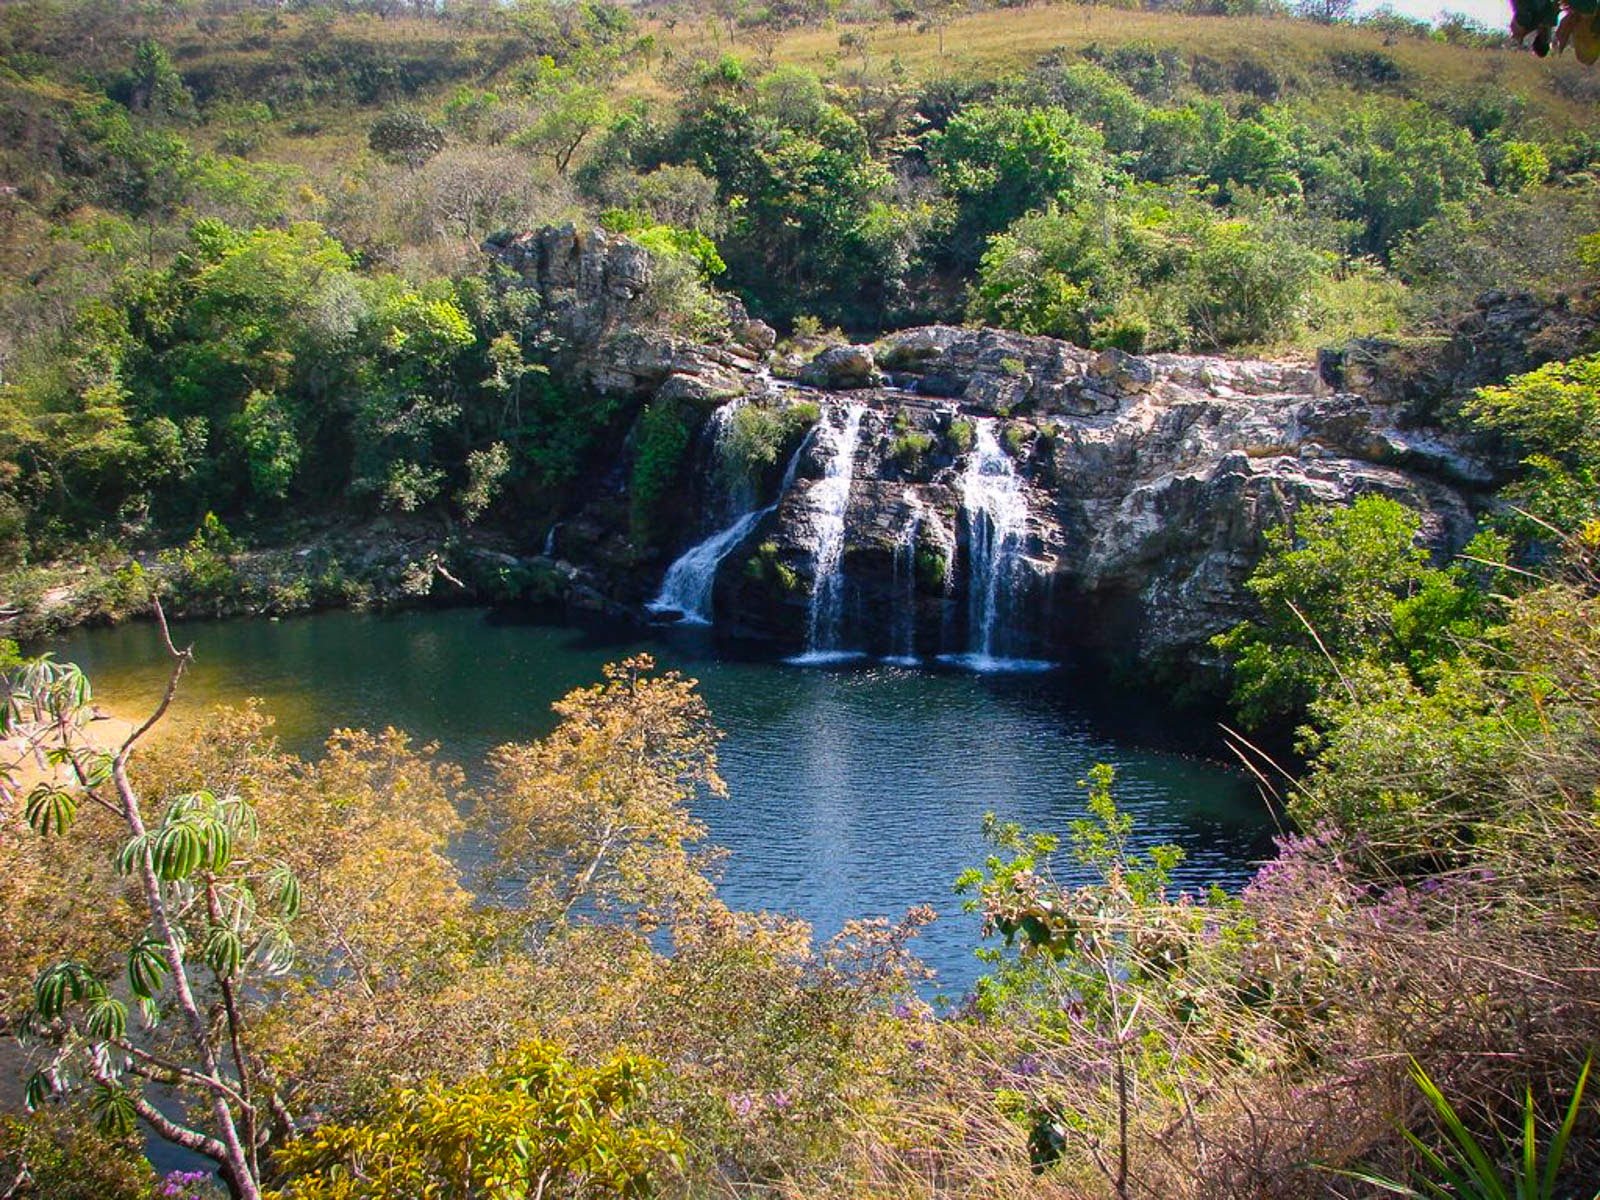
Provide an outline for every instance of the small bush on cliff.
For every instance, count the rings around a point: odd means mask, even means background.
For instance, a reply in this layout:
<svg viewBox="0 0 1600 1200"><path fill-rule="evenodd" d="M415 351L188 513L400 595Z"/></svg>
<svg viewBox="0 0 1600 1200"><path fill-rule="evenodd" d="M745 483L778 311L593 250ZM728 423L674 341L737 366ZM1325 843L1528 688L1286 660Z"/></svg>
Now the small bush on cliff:
<svg viewBox="0 0 1600 1200"><path fill-rule="evenodd" d="M1479 425L1503 435L1523 454L1524 477L1502 492L1515 508L1501 515L1498 522L1517 540L1525 555L1547 556L1565 536L1599 528L1600 516L1600 354L1548 365L1510 380L1505 386L1482 388L1466 408L1466 415Z"/></svg>
<svg viewBox="0 0 1600 1200"><path fill-rule="evenodd" d="M650 252L653 268L641 302L644 310L649 316L686 336L705 337L721 329L726 322L726 309L709 287L713 279L727 270L714 242L700 231L657 223L633 213L612 210L601 219L608 229L626 234Z"/></svg>
<svg viewBox="0 0 1600 1200"><path fill-rule="evenodd" d="M904 467L913 467L934 445L936 440L932 434L919 430L909 430L898 435L893 441L890 448L890 455Z"/></svg>
<svg viewBox="0 0 1600 1200"><path fill-rule="evenodd" d="M647 407L638 422L630 487L630 525L635 542L652 544L665 528L667 500L679 478L690 443L690 426L678 405L672 401L657 401Z"/></svg>
<svg viewBox="0 0 1600 1200"><path fill-rule="evenodd" d="M820 418L820 408L812 402L799 402L776 408L753 403L742 406L734 412L719 445L718 468L725 486L730 492L754 495L772 482L771 477L778 462L792 452L805 434Z"/></svg>
<svg viewBox="0 0 1600 1200"><path fill-rule="evenodd" d="M803 584L800 575L789 565L780 559L777 543L769 541L761 544L756 554L751 555L746 561L744 568L745 577L769 587L774 587L781 593L787 595L801 591Z"/></svg>
<svg viewBox="0 0 1600 1200"><path fill-rule="evenodd" d="M1246 584L1261 606L1261 619L1241 623L1212 641L1234 664L1234 702L1246 722L1256 726L1272 718L1298 714L1318 695L1341 684L1344 665L1359 661L1400 665L1420 679L1455 654L1459 639L1481 631L1487 601L1461 569L1439 570L1428 566L1428 553L1415 543L1422 522L1417 513L1390 499L1368 495L1348 508L1307 507L1267 536L1267 552Z"/></svg>

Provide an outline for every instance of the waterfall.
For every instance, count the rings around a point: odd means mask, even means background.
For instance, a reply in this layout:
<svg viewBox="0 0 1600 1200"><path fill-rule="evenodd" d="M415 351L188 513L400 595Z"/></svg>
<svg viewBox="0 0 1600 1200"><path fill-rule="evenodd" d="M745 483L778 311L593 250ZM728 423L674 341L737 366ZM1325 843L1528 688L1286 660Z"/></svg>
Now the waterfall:
<svg viewBox="0 0 1600 1200"><path fill-rule="evenodd" d="M811 487L813 584L808 610L806 652L789 661L800 663L816 663L857 657L856 653L842 649L844 576L842 566L847 514L864 405L854 404L847 406L842 427L836 431L825 423L819 427L819 435L825 430L830 453L822 478Z"/></svg>
<svg viewBox="0 0 1600 1200"><path fill-rule="evenodd" d="M1040 661L999 657L996 652L1005 646L1014 591L1023 580L1024 559L1021 552L1028 513L1026 497L1013 463L997 441L994 418L977 419L975 444L961 480L962 503L968 530L967 576L968 636L966 653L941 656L948 661L980 671L1043 669L1051 665Z"/></svg>
<svg viewBox="0 0 1600 1200"><path fill-rule="evenodd" d="M917 544L924 517L923 508L916 494L909 489L903 494L908 517L901 529L893 552L891 590L895 598L890 633L891 652L883 661L896 666L915 666L918 662L915 645L917 593Z"/></svg>
<svg viewBox="0 0 1600 1200"><path fill-rule="evenodd" d="M713 592L717 571L723 559L741 543L763 519L775 511L793 482L800 459L809 440L809 434L790 458L776 497L765 507L753 510L754 497L747 497L739 512L730 523L686 551L669 566L658 595L645 606L651 612L661 614L677 612L683 624L708 625L712 622ZM712 417L715 439L719 443L726 434L734 411L741 402L736 400L716 410Z"/></svg>
<svg viewBox="0 0 1600 1200"><path fill-rule="evenodd" d="M702 439L703 470L707 478L715 480L723 476L724 447L730 432L734 416L747 402L745 397L736 397L714 410L707 422L707 427ZM735 518L755 509L757 503L747 480L729 488L722 512Z"/></svg>

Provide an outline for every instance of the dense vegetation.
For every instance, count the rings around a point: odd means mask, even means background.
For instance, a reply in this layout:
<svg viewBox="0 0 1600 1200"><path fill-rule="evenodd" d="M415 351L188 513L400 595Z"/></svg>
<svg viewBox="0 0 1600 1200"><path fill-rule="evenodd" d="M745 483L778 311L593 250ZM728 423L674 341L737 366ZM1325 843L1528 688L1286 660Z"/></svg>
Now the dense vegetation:
<svg viewBox="0 0 1600 1200"><path fill-rule="evenodd" d="M632 233L659 261L661 322L692 334L715 332L709 280L781 327L836 323L865 332L920 320L976 320L1123 349L1302 348L1352 333L1416 330L1492 285L1549 291L1585 280L1595 261L1593 80L1568 60L1542 63L1460 20L1433 29L1381 12L1353 26L1336 7L1292 19L1265 2L1226 7L1231 17L1098 9L967 13L950 4L739 7L648 15L605 3L257 8L220 2L141 8L29 0L0 13L0 177L7 181L0 295L0 565L91 558L185 540L210 512L248 539L286 537L304 515L424 514L451 522L547 527L596 460L613 456L639 411L574 394L546 369L559 347L528 298L490 272L478 246L489 233L570 218ZM334 571L282 590L327 599L355 585ZM113 612L143 595L126 577L86 605ZM646 543L662 515L637 502L633 530ZM674 462L660 454L641 479L658 494ZM673 414L656 411L643 431L662 448ZM49 584L15 577L14 593Z"/></svg>

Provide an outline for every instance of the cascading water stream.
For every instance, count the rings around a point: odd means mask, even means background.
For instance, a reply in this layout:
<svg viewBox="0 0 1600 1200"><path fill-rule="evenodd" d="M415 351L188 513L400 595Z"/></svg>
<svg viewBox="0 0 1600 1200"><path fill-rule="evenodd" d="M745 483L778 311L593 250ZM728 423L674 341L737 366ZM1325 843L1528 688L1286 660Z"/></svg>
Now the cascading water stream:
<svg viewBox="0 0 1600 1200"><path fill-rule="evenodd" d="M923 506L914 492L908 490L903 494L908 513L894 550L891 585L894 601L890 642L893 652L883 660L896 666L915 666L918 662L915 646L917 590L917 544L924 518Z"/></svg>
<svg viewBox="0 0 1600 1200"><path fill-rule="evenodd" d="M713 592L717 571L723 559L739 545L763 519L775 511L793 483L799 462L810 439L809 434L790 458L777 494L771 503L764 507L742 511L726 526L686 551L669 566L658 595L645 606L649 611L660 614L677 613L681 624L711 625ZM733 401L713 413L714 436L718 444L726 435L732 415L741 401ZM753 498L747 498L746 504L754 503Z"/></svg>
<svg viewBox="0 0 1600 1200"><path fill-rule="evenodd" d="M842 566L847 514L864 406L855 403L846 408L842 427L836 431L825 423L817 428L826 432L830 453L823 477L812 486L809 496L813 510L812 535L813 584L808 611L806 650L790 662L809 664L858 657L858 653L844 650L842 642L844 580Z"/></svg>
<svg viewBox="0 0 1600 1200"><path fill-rule="evenodd" d="M979 671L1038 670L1053 665L1042 661L1000 657L1007 633L1011 599L1022 581L1024 561L1021 551L1028 513L1025 493L1012 461L996 439L994 418L977 419L974 447L961 480L962 502L968 530L967 578L968 598L968 639L965 653L944 655L944 660Z"/></svg>

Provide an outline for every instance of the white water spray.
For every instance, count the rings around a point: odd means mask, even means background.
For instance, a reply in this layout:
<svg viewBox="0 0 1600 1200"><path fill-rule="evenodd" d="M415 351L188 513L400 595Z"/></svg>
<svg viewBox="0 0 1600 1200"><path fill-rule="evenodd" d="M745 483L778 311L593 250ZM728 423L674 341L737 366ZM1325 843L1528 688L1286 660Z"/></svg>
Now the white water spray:
<svg viewBox="0 0 1600 1200"><path fill-rule="evenodd" d="M809 435L791 457L776 496L770 504L758 509L747 508L754 501L747 498L744 511L739 512L730 523L701 542L691 547L669 566L658 595L646 606L649 611L660 614L678 613L682 624L707 625L712 624L712 605L715 580L720 564L754 529L762 520L775 511L792 484ZM736 400L714 412L716 445L725 437L734 411L741 402Z"/></svg>
<svg viewBox="0 0 1600 1200"><path fill-rule="evenodd" d="M961 481L962 501L968 527L967 584L968 590L968 643L966 653L943 656L945 660L979 671L1038 670L1052 665L1041 661L999 657L1009 624L1011 600L1022 581L1025 564L1022 548L1028 513L1025 493L1012 461L996 439L994 418L977 419L975 443Z"/></svg>
<svg viewBox="0 0 1600 1200"><path fill-rule="evenodd" d="M842 647L844 577L842 567L847 515L864 406L855 403L846 408L842 427L836 430L825 424L819 427L819 437L825 429L830 454L822 478L811 487L809 497L813 509L812 542L813 585L808 610L806 651L790 661L801 663L817 663L858 656Z"/></svg>

